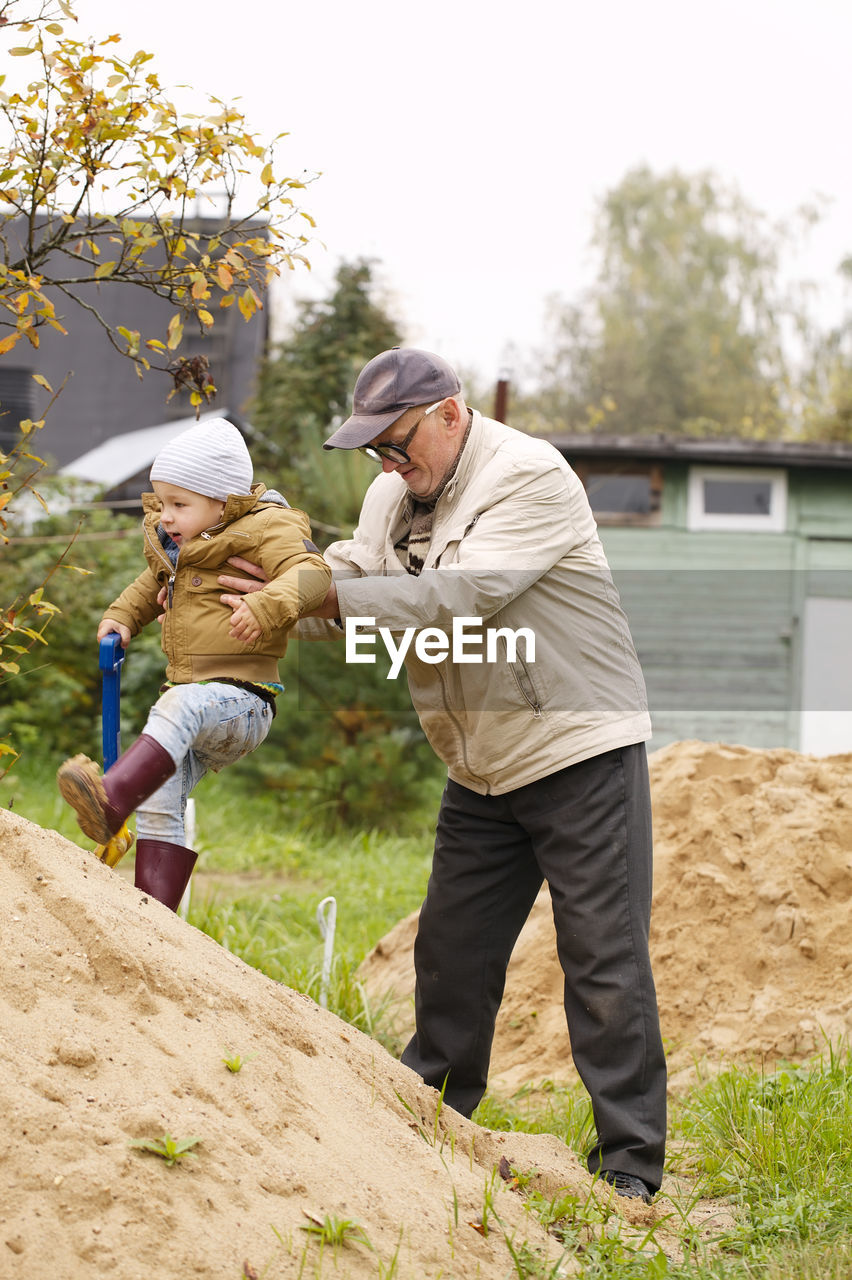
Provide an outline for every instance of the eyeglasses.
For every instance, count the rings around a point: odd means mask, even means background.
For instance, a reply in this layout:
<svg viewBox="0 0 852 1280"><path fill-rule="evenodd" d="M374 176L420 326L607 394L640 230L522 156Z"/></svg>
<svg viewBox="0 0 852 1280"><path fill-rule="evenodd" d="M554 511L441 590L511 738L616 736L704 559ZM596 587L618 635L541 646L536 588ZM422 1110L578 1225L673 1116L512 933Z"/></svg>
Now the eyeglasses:
<svg viewBox="0 0 852 1280"><path fill-rule="evenodd" d="M359 451L375 461L380 463L385 459L396 465L407 463L411 461L407 448L423 420L438 408L445 401L441 400L429 406L417 420L402 441L398 443L390 442L360 446Z"/></svg>

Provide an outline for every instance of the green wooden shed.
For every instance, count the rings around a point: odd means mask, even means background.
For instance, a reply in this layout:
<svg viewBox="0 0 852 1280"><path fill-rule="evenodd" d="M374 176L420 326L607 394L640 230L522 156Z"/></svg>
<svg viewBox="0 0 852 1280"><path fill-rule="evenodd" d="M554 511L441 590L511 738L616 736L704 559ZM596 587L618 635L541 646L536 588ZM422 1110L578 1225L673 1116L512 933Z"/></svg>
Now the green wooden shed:
<svg viewBox="0 0 852 1280"><path fill-rule="evenodd" d="M553 436L549 437L584 481L643 666L654 727L653 748L684 738L733 742L756 747L784 746L816 754L852 751L852 445L659 437Z"/></svg>

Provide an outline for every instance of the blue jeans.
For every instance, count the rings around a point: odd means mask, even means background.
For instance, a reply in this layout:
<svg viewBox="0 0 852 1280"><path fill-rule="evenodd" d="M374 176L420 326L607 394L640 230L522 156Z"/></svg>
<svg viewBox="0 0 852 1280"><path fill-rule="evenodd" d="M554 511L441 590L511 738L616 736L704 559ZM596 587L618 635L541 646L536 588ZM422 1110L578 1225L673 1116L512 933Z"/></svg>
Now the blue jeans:
<svg viewBox="0 0 852 1280"><path fill-rule="evenodd" d="M136 820L137 838L162 840L180 845L185 845L185 808L190 793L209 770L217 771L247 755L263 742L271 726L273 715L270 706L256 694L226 683L186 684L169 688L152 708L143 732L158 742L176 762L176 772L138 807Z"/></svg>

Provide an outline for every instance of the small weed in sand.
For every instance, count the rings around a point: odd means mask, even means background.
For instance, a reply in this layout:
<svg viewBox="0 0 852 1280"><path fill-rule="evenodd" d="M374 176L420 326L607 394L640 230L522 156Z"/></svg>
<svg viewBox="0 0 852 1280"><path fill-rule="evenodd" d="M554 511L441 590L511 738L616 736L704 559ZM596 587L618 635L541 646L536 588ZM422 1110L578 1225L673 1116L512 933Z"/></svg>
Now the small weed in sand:
<svg viewBox="0 0 852 1280"><path fill-rule="evenodd" d="M437 1100L435 1113L432 1124L431 1133L424 1128L425 1120L422 1124L411 1105L395 1089L395 1094L398 1100L407 1112L412 1116L416 1130L426 1143L442 1152L447 1136L441 1129L441 1118L444 1105L444 1094L447 1083L447 1076L444 1081ZM451 1152L453 1158L455 1151L455 1134L451 1131L449 1135Z"/></svg>
<svg viewBox="0 0 852 1280"><path fill-rule="evenodd" d="M503 1156L498 1164L498 1171L501 1177L511 1189L526 1190L532 1181L540 1172L536 1165L525 1171L512 1166Z"/></svg>
<svg viewBox="0 0 852 1280"><path fill-rule="evenodd" d="M338 1218L334 1215L325 1215L321 1218L308 1212L304 1211L309 1220L308 1224L303 1224L299 1229L318 1239L321 1245L329 1245L335 1248L349 1244L360 1243L371 1249L373 1248L360 1223L354 1220Z"/></svg>
<svg viewBox="0 0 852 1280"><path fill-rule="evenodd" d="M485 1180L483 1205L479 1219L473 1221L469 1224L484 1237L488 1237L490 1230L490 1221L492 1216L497 1218L494 1206L495 1186L495 1181L497 1177L497 1171L495 1168Z"/></svg>
<svg viewBox="0 0 852 1280"><path fill-rule="evenodd" d="M143 1138L131 1140L130 1146L156 1155L164 1160L167 1165L173 1166L186 1157L198 1155L190 1149L202 1140L196 1137L184 1139L175 1139L166 1133L162 1138L158 1139Z"/></svg>
<svg viewBox="0 0 852 1280"><path fill-rule="evenodd" d="M251 1054L244 1058L238 1054L230 1055L229 1050L226 1049L222 1061L230 1072L234 1073L238 1073L246 1062L257 1055Z"/></svg>
<svg viewBox="0 0 852 1280"><path fill-rule="evenodd" d="M377 1261L378 1274L378 1280L395 1280L398 1272L400 1250L403 1242L404 1231L404 1227L400 1227L396 1249L386 1265L380 1260Z"/></svg>

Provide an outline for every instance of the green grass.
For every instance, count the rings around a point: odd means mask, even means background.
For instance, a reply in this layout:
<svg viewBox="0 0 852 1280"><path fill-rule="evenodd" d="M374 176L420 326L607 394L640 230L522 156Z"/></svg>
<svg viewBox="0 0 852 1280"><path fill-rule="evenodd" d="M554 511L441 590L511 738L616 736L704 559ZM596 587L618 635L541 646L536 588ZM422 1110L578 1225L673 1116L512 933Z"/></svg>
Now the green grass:
<svg viewBox="0 0 852 1280"><path fill-rule="evenodd" d="M852 1050L829 1045L823 1057L806 1064L782 1064L771 1071L729 1069L671 1101L669 1177L656 1201L666 1220L641 1236L610 1216L591 1195L583 1202L569 1195L548 1199L519 1181L528 1208L564 1246L564 1257L588 1280L614 1280L623 1277L668 1277L679 1280L847 1280L852 1273ZM550 1085L541 1090L522 1090L507 1101L486 1096L473 1118L491 1129L555 1132L581 1155L590 1137L585 1091ZM689 1215L699 1200L717 1204L726 1215L702 1234L691 1224ZM513 1259L517 1275L551 1275L531 1256L525 1263L515 1245ZM676 1257L669 1243L672 1232L680 1248Z"/></svg>
<svg viewBox="0 0 852 1280"><path fill-rule="evenodd" d="M484 1127L500 1131L508 1129L521 1132L554 1134L574 1150L585 1151L592 1145L594 1134L591 1104L587 1092L579 1089L544 1081L536 1083L535 1089L522 1088L509 1100L486 1095L474 1115L475 1120Z"/></svg>
<svg viewBox="0 0 852 1280"><path fill-rule="evenodd" d="M852 1052L836 1045L811 1064L773 1064L772 1071L729 1069L672 1099L667 1189L656 1198L665 1224L645 1232L632 1229L590 1194L586 1199L540 1196L520 1170L516 1194L559 1242L567 1272L545 1263L520 1237L506 1237L507 1277L577 1275L587 1280L660 1280L847 1280L852 1273ZM199 867L216 874L199 878L189 920L267 975L318 998L323 951L315 910L321 899L333 893L338 905L335 957L328 997L329 1008L394 1049L387 1011L371 1007L354 971L367 951L421 901L428 873L438 795L425 788L420 834L404 837L372 832L314 830L276 794L241 775L238 767L206 779L197 790ZM474 1119L493 1130L553 1133L581 1155L591 1142L592 1122L588 1097L582 1088L546 1083L504 1099L487 1094ZM55 790L55 761L24 761L0 782L0 804L89 848ZM697 1201L716 1203L724 1215L699 1234L689 1216ZM498 1216L488 1214L490 1234L503 1232ZM199 887L220 878L214 893Z"/></svg>
<svg viewBox="0 0 852 1280"><path fill-rule="evenodd" d="M698 1176L704 1195L726 1197L737 1207L737 1228L723 1239L724 1248L738 1260L726 1275L827 1277L852 1274L848 1266L852 1233L852 1051L830 1046L815 1064L777 1066L771 1073L728 1070L680 1102L673 1121L674 1132L685 1140L684 1173Z"/></svg>

